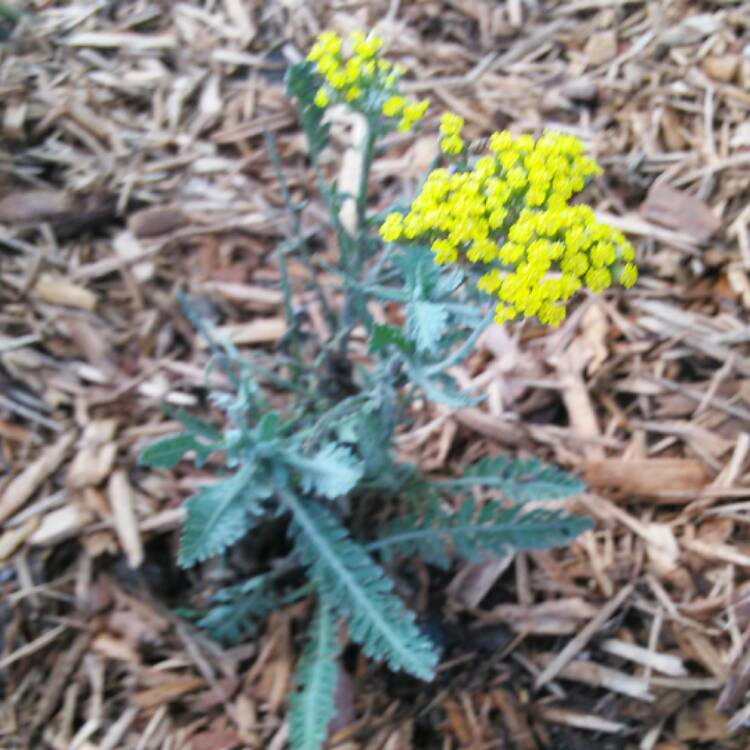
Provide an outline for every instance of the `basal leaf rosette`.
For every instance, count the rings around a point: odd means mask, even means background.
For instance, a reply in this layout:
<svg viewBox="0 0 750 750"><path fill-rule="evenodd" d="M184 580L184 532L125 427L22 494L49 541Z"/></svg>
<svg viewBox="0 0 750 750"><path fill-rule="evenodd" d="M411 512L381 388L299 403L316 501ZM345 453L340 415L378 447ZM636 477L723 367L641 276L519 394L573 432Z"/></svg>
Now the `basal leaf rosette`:
<svg viewBox="0 0 750 750"><path fill-rule="evenodd" d="M452 168L436 168L428 176L407 214L389 213L379 231L386 242L429 244L438 265L458 263L477 269L476 288L497 298L495 320L500 323L520 317L536 317L541 323L557 327L565 318L567 301L584 286L597 293L617 282L629 288L638 280L634 249L621 232L596 220L593 210L585 204L570 205L569 200L584 188L587 179L602 172L596 161L585 155L582 142L574 136L548 131L536 140L528 135L514 137L507 131L493 133L488 142L488 153L468 165L466 146L461 136L463 118L448 112L440 120L440 148L446 156L462 156Z"/></svg>
<svg viewBox="0 0 750 750"><path fill-rule="evenodd" d="M387 124L395 124L399 131L408 132L423 118L428 106L428 100L411 101L398 94L398 82L404 71L402 66L391 63L379 55L384 40L373 34L366 35L361 31L353 31L346 41L334 31L324 31L317 38L307 58L314 66L322 82L316 92L314 102L321 109L333 104L346 103L353 109L369 116L381 116Z"/></svg>

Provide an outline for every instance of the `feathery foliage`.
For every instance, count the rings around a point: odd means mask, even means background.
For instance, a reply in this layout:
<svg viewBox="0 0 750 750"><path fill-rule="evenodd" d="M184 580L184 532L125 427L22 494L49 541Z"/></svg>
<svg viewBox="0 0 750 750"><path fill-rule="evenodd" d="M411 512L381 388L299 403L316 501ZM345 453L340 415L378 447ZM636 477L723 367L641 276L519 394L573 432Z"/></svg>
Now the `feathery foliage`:
<svg viewBox="0 0 750 750"><path fill-rule="evenodd" d="M439 487L454 489L468 488L475 486L497 489L511 502L522 503L529 501L557 500L574 496L586 491L585 485L578 479L556 467L547 465L535 458L524 460L510 458L506 456L496 456L482 459L466 469L461 478L438 482Z"/></svg>
<svg viewBox="0 0 750 750"><path fill-rule="evenodd" d="M259 481L253 465L245 465L232 477L202 488L186 502L186 518L182 533L179 562L182 566L188 567L218 554L242 537L251 526L251 515L259 516L259 504L271 494L272 488Z"/></svg>
<svg viewBox="0 0 750 750"><path fill-rule="evenodd" d="M292 746L297 750L320 750L326 738L328 724L334 713L335 707L334 697L337 684L337 659L339 651L337 642L336 621L331 608L324 603L319 603L317 612L308 632L308 642L298 666L297 675L298 690L290 696L290 737Z"/></svg>
<svg viewBox="0 0 750 750"><path fill-rule="evenodd" d="M495 501L486 502L479 509L472 498L466 499L456 512L446 512L438 495L432 495L421 511L415 510L403 517L397 519L384 529L381 538L367 546L370 551L380 550L386 560L394 554L418 555L428 563L447 569L450 565L452 553L468 560L477 560L486 554L499 554L510 547L516 550L543 549L568 543L592 525L588 519L568 516L558 511L542 509L527 511L520 505L505 507Z"/></svg>
<svg viewBox="0 0 750 750"><path fill-rule="evenodd" d="M207 611L197 621L197 625L206 630L213 639L224 645L231 646L238 644L245 636L255 634L257 625L267 614L280 604L278 597L266 587L262 575L239 584L222 588L212 596Z"/></svg>
<svg viewBox="0 0 750 750"><path fill-rule="evenodd" d="M361 545L351 540L346 530L328 510L312 502L305 502L290 492L284 492L283 501L292 513L294 520L292 527L296 550L310 571L311 578L318 583L321 597L337 612L347 620L351 637L363 646L364 652L372 658L385 660L393 671L403 670L423 679L431 679L438 660L430 641L421 634L414 621L414 615L405 608L393 591L393 583L370 557Z"/></svg>

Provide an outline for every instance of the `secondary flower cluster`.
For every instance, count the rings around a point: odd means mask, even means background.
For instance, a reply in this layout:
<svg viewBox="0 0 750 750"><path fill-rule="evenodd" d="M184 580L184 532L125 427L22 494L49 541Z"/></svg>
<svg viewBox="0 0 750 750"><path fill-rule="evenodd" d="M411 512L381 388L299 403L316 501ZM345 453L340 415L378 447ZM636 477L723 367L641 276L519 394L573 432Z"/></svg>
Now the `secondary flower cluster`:
<svg viewBox="0 0 750 750"><path fill-rule="evenodd" d="M345 102L356 108L368 111L374 110L389 118L398 118L397 128L406 133L423 117L428 106L428 100L410 101L397 94L397 82L403 71L401 66L392 64L377 55L383 44L382 39L371 34L366 36L362 31L353 31L348 38L348 46L336 32L325 31L318 36L307 59L315 64L317 71L325 81L317 91L314 101L318 107L324 108L330 105Z"/></svg>
<svg viewBox="0 0 750 750"><path fill-rule="evenodd" d="M598 293L616 281L629 288L637 279L633 248L620 231L597 221L590 206L568 204L571 197L584 188L586 178L602 171L593 160L584 155L582 142L572 136L547 131L537 141L525 134L514 139L508 131L494 133L489 140L489 155L479 158L470 169L455 171L436 169L431 172L407 214L390 213L379 230L384 240L430 244L437 265L467 261L478 266L482 272L476 288L497 297L496 320L501 323L521 315L555 327L565 318L567 301L584 285ZM466 149L460 134L464 120L449 112L441 119L440 142L443 153L458 155Z"/></svg>

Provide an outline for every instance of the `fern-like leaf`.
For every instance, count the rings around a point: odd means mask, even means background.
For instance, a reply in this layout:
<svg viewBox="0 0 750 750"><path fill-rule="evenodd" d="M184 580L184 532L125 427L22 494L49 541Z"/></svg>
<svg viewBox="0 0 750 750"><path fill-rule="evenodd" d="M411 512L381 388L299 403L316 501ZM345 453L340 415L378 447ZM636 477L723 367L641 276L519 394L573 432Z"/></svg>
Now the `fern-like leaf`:
<svg viewBox="0 0 750 750"><path fill-rule="evenodd" d="M320 750L326 740L328 724L335 710L335 693L337 682L337 663L338 649L336 629L336 620L330 607L321 602L309 632L309 639L297 671L297 681L300 688L290 698L290 738L292 750Z"/></svg>
<svg viewBox="0 0 750 750"><path fill-rule="evenodd" d="M221 589L211 597L208 611L197 621L197 625L205 630L215 640L224 645L230 646L238 644L245 636L254 634L256 629L255 623L263 618L278 605L278 598L265 588L262 575L248 581Z"/></svg>
<svg viewBox="0 0 750 750"><path fill-rule="evenodd" d="M447 327L448 312L443 304L421 300L415 300L410 303L407 310L407 328L410 339L416 344L418 351L435 351Z"/></svg>
<svg viewBox="0 0 750 750"><path fill-rule="evenodd" d="M234 476L202 488L185 502L186 514L179 554L179 564L184 567L189 567L219 553L242 537L250 527L249 513L259 514L262 501L271 495L271 489L255 476L255 467L250 463L239 470Z"/></svg>
<svg viewBox="0 0 750 750"><path fill-rule="evenodd" d="M520 505L505 508L499 502L488 502L477 511L473 499L466 500L456 513L448 513L441 505L438 497L432 497L421 513L415 512L393 522L381 539L368 545L368 550L380 549L387 560L395 553L403 555L417 554L429 563L445 569L449 567L451 551L464 559L476 560L484 553L499 554L510 547L517 550L544 549L569 543L579 534L592 526L590 519L566 515L562 512L542 509L527 511Z"/></svg>
<svg viewBox="0 0 750 750"><path fill-rule="evenodd" d="M561 499L577 495L586 490L586 485L579 479L556 467L545 464L537 459L511 459L505 456L484 458L467 468L461 478L439 482L439 486L445 488L468 488L475 486L499 489L508 500L519 503L531 501Z"/></svg>
<svg viewBox="0 0 750 750"><path fill-rule="evenodd" d="M312 457L304 457L293 454L286 454L287 462L300 472L300 482L303 489L306 493L316 492L329 499L334 499L350 492L361 478L364 472L364 463L353 454L349 448L333 443L328 443Z"/></svg>
<svg viewBox="0 0 750 750"><path fill-rule="evenodd" d="M185 433L164 438L146 447L141 453L138 458L139 465L154 468L168 469L174 466L190 451L202 447L193 435Z"/></svg>
<svg viewBox="0 0 750 750"><path fill-rule="evenodd" d="M424 680L432 680L438 657L430 641L421 634L414 621L414 616L393 592L392 582L361 546L350 539L345 528L340 524L332 513L318 503L302 500L290 492L282 492L283 502L293 515L292 532L297 550L305 565L309 567L310 578L318 584L321 597L340 615L347 618L351 637L363 646L364 653L371 658L384 659L393 671L404 670Z"/></svg>

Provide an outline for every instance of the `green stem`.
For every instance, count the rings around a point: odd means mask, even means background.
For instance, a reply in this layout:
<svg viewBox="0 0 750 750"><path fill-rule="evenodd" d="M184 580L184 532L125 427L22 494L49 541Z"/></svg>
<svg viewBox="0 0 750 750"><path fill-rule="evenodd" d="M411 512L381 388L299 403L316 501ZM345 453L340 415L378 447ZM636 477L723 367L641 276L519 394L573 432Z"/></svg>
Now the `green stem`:
<svg viewBox="0 0 750 750"><path fill-rule="evenodd" d="M490 310L480 324L457 350L443 360L427 367L423 371L427 377L437 374L458 363L466 357L470 353L476 342L482 334L494 320L494 311Z"/></svg>
<svg viewBox="0 0 750 750"><path fill-rule="evenodd" d="M264 136L266 144L279 184L280 191L286 207L291 216L293 228L298 237L302 236L299 230L299 219L292 203L276 146L270 131L264 128ZM278 249L279 263L284 300L284 305L287 327L291 329L294 325L294 319L291 301L291 289L289 281L288 269L284 252Z"/></svg>
<svg viewBox="0 0 750 750"><path fill-rule="evenodd" d="M267 147L279 182L280 190L286 208L291 218L293 232L297 240L296 246L299 248L301 260L310 274L310 285L314 290L318 302L329 326L333 329L335 318L329 305L317 280L317 276L313 267L309 249L302 231L299 208L293 204L286 180L283 173L281 162L272 133L264 128L264 135ZM287 294L285 289L285 310L287 307ZM289 309L291 312L291 304L289 295ZM284 273L286 273L286 265L284 260Z"/></svg>
<svg viewBox="0 0 750 750"><path fill-rule="evenodd" d="M357 250L357 270L361 270L363 258L360 246L362 239L366 233L366 224L365 226L368 191L368 187L376 140L376 132L372 122L368 119L366 123L366 130L362 155L362 167L360 177L360 182L356 198L357 218L358 245Z"/></svg>

